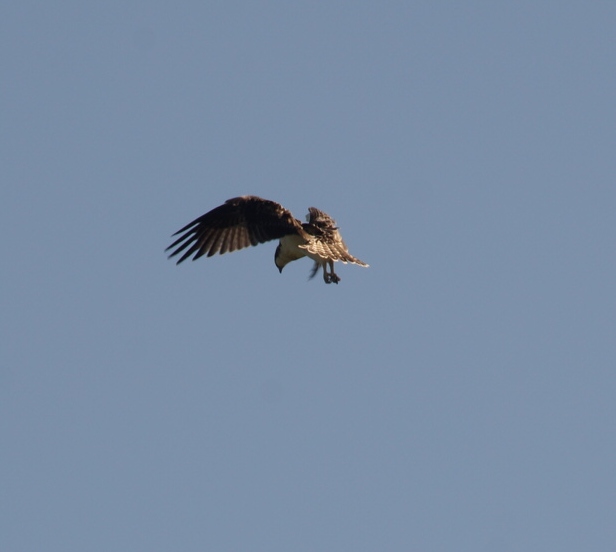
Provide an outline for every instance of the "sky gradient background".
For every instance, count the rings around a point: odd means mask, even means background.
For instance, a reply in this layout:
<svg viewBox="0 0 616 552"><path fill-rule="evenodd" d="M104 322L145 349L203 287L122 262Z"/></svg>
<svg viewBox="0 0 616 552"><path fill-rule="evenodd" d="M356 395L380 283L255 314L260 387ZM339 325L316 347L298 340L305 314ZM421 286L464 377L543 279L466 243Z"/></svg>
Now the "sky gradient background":
<svg viewBox="0 0 616 552"><path fill-rule="evenodd" d="M616 222L616 4L612 2L102 2L5 1L0 8L0 132L2 261L0 377L0 549L7 552L140 551L547 551L612 550L616 545ZM163 254L174 231L232 196L252 194L279 201L302 219L312 204L336 218L351 252L372 267L339 266L339 286L307 279L310 261L293 262L280 276L273 262L275 243L178 267Z"/></svg>

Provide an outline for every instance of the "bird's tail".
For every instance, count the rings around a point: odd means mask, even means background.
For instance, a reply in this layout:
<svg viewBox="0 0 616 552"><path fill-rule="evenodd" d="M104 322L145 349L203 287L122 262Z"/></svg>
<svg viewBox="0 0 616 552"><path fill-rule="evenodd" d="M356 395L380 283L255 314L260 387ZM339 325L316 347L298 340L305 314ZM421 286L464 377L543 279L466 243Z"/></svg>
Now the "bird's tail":
<svg viewBox="0 0 616 552"><path fill-rule="evenodd" d="M313 267L310 272L309 279L311 279L315 277L321 265L317 262L315 260Z"/></svg>

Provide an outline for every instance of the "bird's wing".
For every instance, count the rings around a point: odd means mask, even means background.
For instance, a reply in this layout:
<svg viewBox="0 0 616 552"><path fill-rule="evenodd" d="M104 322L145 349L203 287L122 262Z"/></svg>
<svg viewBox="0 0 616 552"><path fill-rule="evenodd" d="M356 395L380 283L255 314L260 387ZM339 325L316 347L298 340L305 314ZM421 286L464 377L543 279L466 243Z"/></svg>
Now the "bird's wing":
<svg viewBox="0 0 616 552"><path fill-rule="evenodd" d="M305 245L301 245L298 247L305 249L310 253L318 255L325 259L333 261L340 261L344 263L348 262L367 267L369 265L350 254L347 247L338 230L335 220L325 213L311 206L309 210L308 223L303 225L304 229L311 237Z"/></svg>
<svg viewBox="0 0 616 552"><path fill-rule="evenodd" d="M170 258L186 250L176 263L178 264L194 254L193 261L206 254L209 257L217 253L223 254L296 233L303 233L301 223L294 218L290 212L278 203L255 196L244 196L231 199L193 221L173 235L183 234L165 250L174 249L169 256Z"/></svg>
<svg viewBox="0 0 616 552"><path fill-rule="evenodd" d="M315 236L304 245L297 246L302 248L313 254L317 255L329 261L339 261L343 263L351 263L366 267L370 266L369 265L350 254L345 243L337 230L333 233L322 237Z"/></svg>

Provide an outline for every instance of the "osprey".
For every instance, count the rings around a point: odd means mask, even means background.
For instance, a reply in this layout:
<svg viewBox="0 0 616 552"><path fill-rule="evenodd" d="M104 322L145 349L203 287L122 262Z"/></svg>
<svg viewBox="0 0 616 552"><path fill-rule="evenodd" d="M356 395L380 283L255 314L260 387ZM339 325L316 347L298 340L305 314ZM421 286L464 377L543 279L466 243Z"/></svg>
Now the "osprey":
<svg viewBox="0 0 616 552"><path fill-rule="evenodd" d="M176 264L180 263L193 255L192 261L206 254L210 257L217 253L223 254L276 239L280 240L275 252L275 263L280 272L290 262L306 256L315 262L309 278L314 277L321 266L325 283L337 283L341 280L333 271L334 262L352 263L365 267L369 265L350 255L335 222L329 215L311 206L305 224L293 217L291 212L278 203L255 196L241 196L229 200L186 225L173 235L183 234L169 246L166 251L176 248L168 257L171 258L185 251Z"/></svg>

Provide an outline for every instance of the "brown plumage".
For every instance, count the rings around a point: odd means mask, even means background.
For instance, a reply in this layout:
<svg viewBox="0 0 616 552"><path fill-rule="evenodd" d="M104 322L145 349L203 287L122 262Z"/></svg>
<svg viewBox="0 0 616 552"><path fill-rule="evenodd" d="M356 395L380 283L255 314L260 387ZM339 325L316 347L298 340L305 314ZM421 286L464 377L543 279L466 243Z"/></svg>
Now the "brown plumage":
<svg viewBox="0 0 616 552"><path fill-rule="evenodd" d="M333 271L333 262L351 263L366 267L369 265L350 255L334 220L325 213L313 207L309 208L308 223L302 223L280 204L254 196L241 196L229 200L180 229L175 235L181 234L165 251L174 249L169 256L171 258L183 252L177 263L178 264L190 257L195 260L204 255L211 256L217 253L223 254L276 239L280 240L275 255L275 263L281 273L287 263L306 256L316 261L310 277L314 276L321 266L323 270L323 276L326 283L338 283L340 279Z"/></svg>

